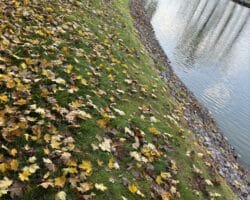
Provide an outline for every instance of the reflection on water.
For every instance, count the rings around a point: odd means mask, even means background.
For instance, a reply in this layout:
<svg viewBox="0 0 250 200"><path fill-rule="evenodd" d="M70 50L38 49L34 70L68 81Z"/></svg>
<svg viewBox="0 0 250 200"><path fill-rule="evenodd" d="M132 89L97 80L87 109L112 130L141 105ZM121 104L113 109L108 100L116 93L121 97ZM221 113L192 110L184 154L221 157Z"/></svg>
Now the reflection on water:
<svg viewBox="0 0 250 200"><path fill-rule="evenodd" d="M239 5L231 1L227 0L147 0L146 7L150 11L149 14L152 18L152 24L155 30L158 40L171 61L174 69L177 74L187 86L207 108L211 111L219 126L224 132L231 143L235 147L242 157L241 161L250 167L250 9Z"/></svg>

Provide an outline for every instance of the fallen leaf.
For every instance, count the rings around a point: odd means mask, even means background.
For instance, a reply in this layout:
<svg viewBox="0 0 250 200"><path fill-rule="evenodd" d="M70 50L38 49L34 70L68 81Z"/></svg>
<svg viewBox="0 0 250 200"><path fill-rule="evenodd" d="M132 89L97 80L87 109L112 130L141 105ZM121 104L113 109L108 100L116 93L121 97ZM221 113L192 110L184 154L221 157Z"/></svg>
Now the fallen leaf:
<svg viewBox="0 0 250 200"><path fill-rule="evenodd" d="M89 161L82 161L82 162L79 166L79 168L85 171L86 171L86 172L89 176L92 172L92 163Z"/></svg>
<svg viewBox="0 0 250 200"><path fill-rule="evenodd" d="M65 192L63 191L61 191L57 193L55 197L55 200L66 200L66 196L67 196Z"/></svg>
<svg viewBox="0 0 250 200"><path fill-rule="evenodd" d="M8 188L12 185L13 181L6 177L5 177L1 180L0 181L0 197L4 196L3 195L8 193L9 189Z"/></svg>
<svg viewBox="0 0 250 200"><path fill-rule="evenodd" d="M111 146L112 140L106 138L105 137L103 142L99 144L99 146L103 152L104 151L111 152Z"/></svg>
<svg viewBox="0 0 250 200"><path fill-rule="evenodd" d="M59 187L62 188L63 188L66 182L66 177L65 176L61 176L54 179L55 182L54 185Z"/></svg>
<svg viewBox="0 0 250 200"><path fill-rule="evenodd" d="M128 187L128 188L131 193L135 193L139 190L138 189L137 185L133 183L134 184L130 184Z"/></svg>
<svg viewBox="0 0 250 200"><path fill-rule="evenodd" d="M95 188L98 190L102 191L106 191L107 189L107 188L106 185L105 187L103 183L97 184L99 183L95 183Z"/></svg>

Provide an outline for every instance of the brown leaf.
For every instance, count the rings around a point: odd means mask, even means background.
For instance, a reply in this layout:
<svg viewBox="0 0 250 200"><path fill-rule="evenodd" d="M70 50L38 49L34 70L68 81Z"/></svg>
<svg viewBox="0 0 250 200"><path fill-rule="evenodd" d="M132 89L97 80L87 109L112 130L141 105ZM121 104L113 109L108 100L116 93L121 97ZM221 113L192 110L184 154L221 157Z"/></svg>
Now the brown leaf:
<svg viewBox="0 0 250 200"><path fill-rule="evenodd" d="M25 185L18 182L14 182L14 183L9 189L11 198L14 199L16 197L21 198L23 194L23 190Z"/></svg>

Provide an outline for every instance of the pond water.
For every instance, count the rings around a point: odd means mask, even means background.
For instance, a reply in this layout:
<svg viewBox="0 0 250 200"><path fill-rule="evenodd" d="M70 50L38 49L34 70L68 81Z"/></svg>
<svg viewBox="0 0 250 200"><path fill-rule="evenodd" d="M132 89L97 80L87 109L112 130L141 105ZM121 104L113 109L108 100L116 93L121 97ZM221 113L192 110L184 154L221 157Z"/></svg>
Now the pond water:
<svg viewBox="0 0 250 200"><path fill-rule="evenodd" d="M175 72L184 83L194 94L201 103L208 108L220 128L231 144L241 156L240 161L250 168L250 9L239 5L229 0L148 0L146 3L146 8L151 18L151 22L155 31L156 36L168 57Z"/></svg>

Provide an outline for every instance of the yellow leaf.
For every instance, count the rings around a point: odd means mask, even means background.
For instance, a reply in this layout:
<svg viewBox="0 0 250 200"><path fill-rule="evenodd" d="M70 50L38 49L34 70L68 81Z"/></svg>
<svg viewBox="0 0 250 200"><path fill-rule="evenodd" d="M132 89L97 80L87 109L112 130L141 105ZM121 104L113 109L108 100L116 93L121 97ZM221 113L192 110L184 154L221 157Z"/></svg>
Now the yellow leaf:
<svg viewBox="0 0 250 200"><path fill-rule="evenodd" d="M8 168L8 164L4 163L1 163L0 166L0 172L4 173L5 172L6 172Z"/></svg>
<svg viewBox="0 0 250 200"><path fill-rule="evenodd" d="M62 143L60 143L54 139L52 139L51 144L50 144L53 149L59 149L61 144Z"/></svg>
<svg viewBox="0 0 250 200"><path fill-rule="evenodd" d="M1 94L0 95L0 102L6 103L7 101L8 103L8 99L9 100L7 95Z"/></svg>
<svg viewBox="0 0 250 200"><path fill-rule="evenodd" d="M173 171L177 171L178 169L178 168L175 161L173 160L171 160L171 168Z"/></svg>
<svg viewBox="0 0 250 200"><path fill-rule="evenodd" d="M34 32L40 36L45 36L44 32L41 30L37 30Z"/></svg>
<svg viewBox="0 0 250 200"><path fill-rule="evenodd" d="M109 169L119 169L120 168L118 163L116 162L115 161L112 157L110 160L109 158L109 162L108 165Z"/></svg>
<svg viewBox="0 0 250 200"><path fill-rule="evenodd" d="M91 174L92 172L92 163L89 161L82 161L82 162L79 166L79 168L85 171L86 171L87 174Z"/></svg>
<svg viewBox="0 0 250 200"><path fill-rule="evenodd" d="M49 155L50 154L50 150L48 148L44 148L46 149L43 149L43 151L45 155Z"/></svg>
<svg viewBox="0 0 250 200"><path fill-rule="evenodd" d="M49 7L46 7L46 10L49 12L53 12L54 11L53 8Z"/></svg>
<svg viewBox="0 0 250 200"><path fill-rule="evenodd" d="M25 58L25 61L27 65L31 65L34 64L34 60L33 60L30 58Z"/></svg>
<svg viewBox="0 0 250 200"><path fill-rule="evenodd" d="M43 139L48 143L50 141L50 137L51 138L49 134L45 134Z"/></svg>
<svg viewBox="0 0 250 200"><path fill-rule="evenodd" d="M163 183L162 178L161 176L157 176L156 179L156 183L159 185Z"/></svg>
<svg viewBox="0 0 250 200"><path fill-rule="evenodd" d="M27 67L26 63L22 63L21 65L20 63L20 67L23 69L26 69Z"/></svg>
<svg viewBox="0 0 250 200"><path fill-rule="evenodd" d="M169 192L162 192L161 194L162 200L170 200L170 198L171 196Z"/></svg>
<svg viewBox="0 0 250 200"><path fill-rule="evenodd" d="M27 100L23 99L20 99L14 103L17 105L23 105L27 104Z"/></svg>
<svg viewBox="0 0 250 200"><path fill-rule="evenodd" d="M67 166L76 167L77 167L77 162L74 160L69 160L66 164Z"/></svg>
<svg viewBox="0 0 250 200"><path fill-rule="evenodd" d="M129 191L132 193L136 193L138 190L138 186L137 188L136 184L132 184L128 186Z"/></svg>
<svg viewBox="0 0 250 200"><path fill-rule="evenodd" d="M154 135L160 134L159 133L159 132L155 127L151 127L150 129L149 127L149 132Z"/></svg>
<svg viewBox="0 0 250 200"><path fill-rule="evenodd" d="M67 65L65 71L68 75L69 74L72 72L73 66L71 65Z"/></svg>
<svg viewBox="0 0 250 200"><path fill-rule="evenodd" d="M21 173L19 173L19 179L24 182L24 181L28 181L29 179L29 177L31 174L28 167L24 167L23 170L23 172Z"/></svg>
<svg viewBox="0 0 250 200"><path fill-rule="evenodd" d="M161 172L161 174L160 175L163 180L168 180L166 179L171 177L171 174L167 172Z"/></svg>
<svg viewBox="0 0 250 200"><path fill-rule="evenodd" d="M8 80L6 83L6 87L9 88L14 88L15 86L16 85L14 80Z"/></svg>
<svg viewBox="0 0 250 200"><path fill-rule="evenodd" d="M25 6L28 6L30 2L29 0L23 0Z"/></svg>
<svg viewBox="0 0 250 200"><path fill-rule="evenodd" d="M68 174L76 174L78 172L76 168L74 167L70 167L68 168L64 168L63 170L65 175Z"/></svg>
<svg viewBox="0 0 250 200"><path fill-rule="evenodd" d="M108 75L109 80L114 81L115 80L113 75L111 74Z"/></svg>
<svg viewBox="0 0 250 200"><path fill-rule="evenodd" d="M62 176L55 178L55 186L57 186L63 188L65 184L66 180L65 176Z"/></svg>
<svg viewBox="0 0 250 200"><path fill-rule="evenodd" d="M67 54L68 52L68 47L63 47L62 50L64 54Z"/></svg>
<svg viewBox="0 0 250 200"><path fill-rule="evenodd" d="M82 78L81 81L82 85L87 86L88 84L86 79Z"/></svg>
<svg viewBox="0 0 250 200"><path fill-rule="evenodd" d="M16 171L18 168L19 164L17 160L16 159L12 160L9 164L10 164L10 169Z"/></svg>
<svg viewBox="0 0 250 200"><path fill-rule="evenodd" d="M83 193L84 193L92 189L93 188L93 184L88 182L84 182L86 183L82 183L81 182L80 187L77 187L78 191L82 192Z"/></svg>
<svg viewBox="0 0 250 200"><path fill-rule="evenodd" d="M98 166L103 166L103 161L99 160L98 158L97 161Z"/></svg>
<svg viewBox="0 0 250 200"><path fill-rule="evenodd" d="M100 128L105 129L107 125L107 121L105 119L101 119L97 121L97 125L98 124Z"/></svg>

